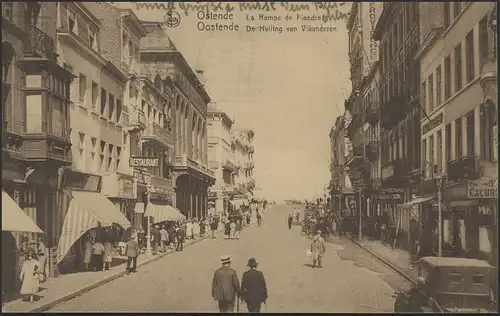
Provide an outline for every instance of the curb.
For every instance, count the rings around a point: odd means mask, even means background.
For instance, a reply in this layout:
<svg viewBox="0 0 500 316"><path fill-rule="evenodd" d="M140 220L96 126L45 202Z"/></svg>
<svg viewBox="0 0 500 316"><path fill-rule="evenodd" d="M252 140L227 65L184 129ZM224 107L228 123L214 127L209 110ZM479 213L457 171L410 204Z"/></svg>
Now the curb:
<svg viewBox="0 0 500 316"><path fill-rule="evenodd" d="M362 245L357 241L349 235L344 235L355 244L388 266L396 272L412 283L416 285L417 281L413 279L413 278L396 266L389 261L383 258L374 252L368 249Z"/></svg>
<svg viewBox="0 0 500 316"><path fill-rule="evenodd" d="M87 292L112 281L126 274L126 270L122 270L122 271L89 285L51 301L44 304L31 310L27 311L23 313L37 313L46 311L52 308L57 305L70 300ZM136 264L138 268L160 259L173 253L176 253L176 251L170 251L149 259L141 263ZM202 241L206 238L197 240L183 246L187 247ZM7 310L2 312L8 312Z"/></svg>

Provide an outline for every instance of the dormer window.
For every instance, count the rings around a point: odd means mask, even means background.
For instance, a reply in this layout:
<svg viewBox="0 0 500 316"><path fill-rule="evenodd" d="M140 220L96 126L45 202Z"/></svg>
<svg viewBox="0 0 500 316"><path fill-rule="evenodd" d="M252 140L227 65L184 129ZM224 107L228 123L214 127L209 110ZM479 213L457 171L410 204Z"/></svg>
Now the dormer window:
<svg viewBox="0 0 500 316"><path fill-rule="evenodd" d="M77 29L78 31L77 24L77 18L76 13L75 13L70 10L68 10L68 25L69 31L75 34L78 34Z"/></svg>

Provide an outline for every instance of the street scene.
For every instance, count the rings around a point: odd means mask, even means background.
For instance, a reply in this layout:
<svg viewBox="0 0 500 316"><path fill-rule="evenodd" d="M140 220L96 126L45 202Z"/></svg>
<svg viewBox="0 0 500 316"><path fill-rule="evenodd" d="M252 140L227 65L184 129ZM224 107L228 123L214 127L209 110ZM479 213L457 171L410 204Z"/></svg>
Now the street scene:
<svg viewBox="0 0 500 316"><path fill-rule="evenodd" d="M2 2L2 312L191 312L458 313L498 312L498 157L497 2L31 2Z"/></svg>

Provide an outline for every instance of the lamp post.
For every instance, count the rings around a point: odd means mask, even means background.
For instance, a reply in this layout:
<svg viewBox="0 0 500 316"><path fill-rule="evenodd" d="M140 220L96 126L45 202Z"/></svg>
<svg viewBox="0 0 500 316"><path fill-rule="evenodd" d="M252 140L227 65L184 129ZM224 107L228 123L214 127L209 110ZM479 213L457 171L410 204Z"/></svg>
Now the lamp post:
<svg viewBox="0 0 500 316"><path fill-rule="evenodd" d="M151 256L152 255L151 240L151 218L150 214L148 214L147 219L147 228L146 243L147 241L146 248L146 254L147 256ZM151 194L150 195L151 185L148 184L147 187L147 200L146 209L150 202L150 198Z"/></svg>
<svg viewBox="0 0 500 316"><path fill-rule="evenodd" d="M442 175L439 173L435 175L436 185L437 185L438 211L438 256L441 257L442 255L442 245L443 241L442 222L443 221L442 216L442 193L441 189L442 181Z"/></svg>

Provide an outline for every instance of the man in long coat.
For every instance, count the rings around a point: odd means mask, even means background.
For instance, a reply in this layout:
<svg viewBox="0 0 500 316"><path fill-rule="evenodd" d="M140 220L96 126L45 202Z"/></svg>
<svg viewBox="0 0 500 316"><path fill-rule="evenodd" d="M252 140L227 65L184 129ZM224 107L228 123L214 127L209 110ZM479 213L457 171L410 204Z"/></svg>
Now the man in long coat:
<svg viewBox="0 0 500 316"><path fill-rule="evenodd" d="M322 258L326 250L326 246L320 230L318 230L313 238L313 241L311 245L311 250L313 261L313 268L317 266L321 268L322 266Z"/></svg>
<svg viewBox="0 0 500 316"><path fill-rule="evenodd" d="M255 258L249 258L247 266L251 268L242 275L241 291L241 295L242 299L246 302L249 313L260 313L261 305L264 301L264 305L268 297L266 283L264 276L262 272L256 269L258 264Z"/></svg>
<svg viewBox="0 0 500 316"><path fill-rule="evenodd" d="M236 271L231 268L231 260L230 256L222 256L221 259L222 267L216 270L214 274L212 285L212 296L214 300L218 301L219 309L219 313L234 313L234 307L235 299L240 297L240 286L238 277Z"/></svg>

